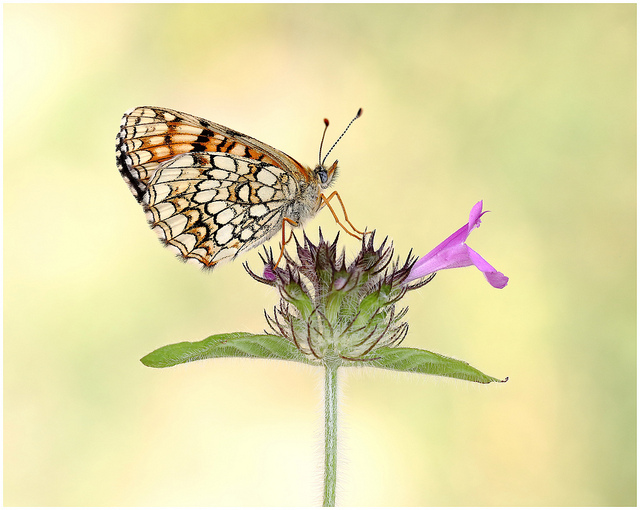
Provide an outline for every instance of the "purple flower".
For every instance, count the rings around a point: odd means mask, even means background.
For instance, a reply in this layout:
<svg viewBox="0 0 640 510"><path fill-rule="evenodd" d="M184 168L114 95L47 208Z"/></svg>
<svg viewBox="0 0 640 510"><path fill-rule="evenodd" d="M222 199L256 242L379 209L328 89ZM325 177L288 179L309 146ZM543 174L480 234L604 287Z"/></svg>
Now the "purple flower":
<svg viewBox="0 0 640 510"><path fill-rule="evenodd" d="M263 278L274 283L277 278L277 276L274 269L272 265L265 265L263 273Z"/></svg>
<svg viewBox="0 0 640 510"><path fill-rule="evenodd" d="M406 282L418 279L440 270L474 265L482 272L489 283L495 288L502 289L507 285L508 277L494 268L476 252L466 245L466 241L472 230L480 225L480 219L487 211L482 211L483 202L481 201L473 206L469 216L469 222L446 239L426 255L416 262L407 278Z"/></svg>

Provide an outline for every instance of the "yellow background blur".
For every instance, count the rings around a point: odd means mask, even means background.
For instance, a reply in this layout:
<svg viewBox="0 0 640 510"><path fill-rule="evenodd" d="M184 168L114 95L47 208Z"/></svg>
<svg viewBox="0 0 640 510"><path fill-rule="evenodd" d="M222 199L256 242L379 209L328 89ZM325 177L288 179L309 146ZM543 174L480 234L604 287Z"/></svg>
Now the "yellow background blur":
<svg viewBox="0 0 640 510"><path fill-rule="evenodd" d="M321 372L309 367L251 360L212 360L160 371L143 367L138 358L161 345L232 331L263 331L262 311L278 302L272 290L251 280L240 266L243 259L260 268L257 251L208 274L181 263L161 247L116 169L113 145L123 112L138 105L165 106L198 115L254 136L313 166L325 117L332 119L327 141L332 142L360 106L365 113L333 153L342 166L337 185L354 223L392 237L402 258L412 248L422 255L466 222L471 205L482 198L490 211L468 244L512 279L503 291L492 289L474 267L442 272L430 285L406 297L411 328L404 344L464 359L492 376L511 378L507 384L487 386L373 370L343 371L339 505L636 505L636 5L201 5L4 5L4 504L29 506L122 505L130 506L315 505L321 501ZM338 228L325 210L308 227L312 234L320 224L329 236ZM343 236L349 254L359 245Z"/></svg>

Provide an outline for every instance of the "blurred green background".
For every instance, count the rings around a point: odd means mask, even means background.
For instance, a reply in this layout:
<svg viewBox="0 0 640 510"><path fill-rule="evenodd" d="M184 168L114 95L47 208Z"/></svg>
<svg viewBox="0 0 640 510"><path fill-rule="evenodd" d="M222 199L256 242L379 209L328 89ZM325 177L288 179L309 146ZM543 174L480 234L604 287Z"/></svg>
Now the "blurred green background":
<svg viewBox="0 0 640 510"><path fill-rule="evenodd" d="M343 371L339 504L353 506L461 506L636 505L636 5L616 5L15 5L4 5L4 504L12 506L192 506L315 505L321 501L321 371L277 362L242 360L207 361L160 371L143 367L138 358L161 345L232 331L260 332L266 326L261 311L276 304L277 296L245 275L242 259L260 268L257 252L209 273L181 263L161 247L115 167L114 144L123 112L138 105L165 106L198 115L254 136L313 166L325 117L332 119L328 139L331 143L360 106L365 113L333 153L342 166L337 185L354 223L393 237L400 257L412 248L422 255L466 222L471 205L482 198L490 211L468 243L511 279L504 291L493 290L474 267L442 272L432 283L408 296L410 332L404 344L464 359L494 377L511 377L507 384L487 386L373 370ZM338 229L326 210L308 225L332 236ZM343 236L349 255L359 244Z"/></svg>

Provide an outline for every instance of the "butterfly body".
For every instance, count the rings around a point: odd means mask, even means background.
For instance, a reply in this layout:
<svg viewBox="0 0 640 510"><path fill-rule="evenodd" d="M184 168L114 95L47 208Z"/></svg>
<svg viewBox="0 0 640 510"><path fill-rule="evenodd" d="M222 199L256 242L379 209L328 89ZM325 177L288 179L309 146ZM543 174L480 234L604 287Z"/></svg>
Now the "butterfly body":
<svg viewBox="0 0 640 510"><path fill-rule="evenodd" d="M332 184L338 162L327 168L320 164L314 170L303 166L285 153L249 136L197 117L164 108L139 107L125 113L116 141L116 161L120 172L135 198L143 207L151 227L165 245L186 261L211 268L265 242L283 229L285 221L293 225L302 225L327 203L322 191Z"/></svg>

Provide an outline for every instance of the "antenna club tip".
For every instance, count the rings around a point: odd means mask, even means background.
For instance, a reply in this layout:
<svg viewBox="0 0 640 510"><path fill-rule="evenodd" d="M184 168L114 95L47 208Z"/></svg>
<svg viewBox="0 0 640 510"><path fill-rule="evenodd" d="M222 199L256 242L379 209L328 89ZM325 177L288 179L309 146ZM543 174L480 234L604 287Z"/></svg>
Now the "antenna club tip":
<svg viewBox="0 0 640 510"><path fill-rule="evenodd" d="M328 128L329 124L329 120L326 118L324 118L324 122L325 126L327 126Z"/></svg>
<svg viewBox="0 0 640 510"><path fill-rule="evenodd" d="M364 109L360 108L359 109L356 115L356 118L358 118L362 116L363 110Z"/></svg>

